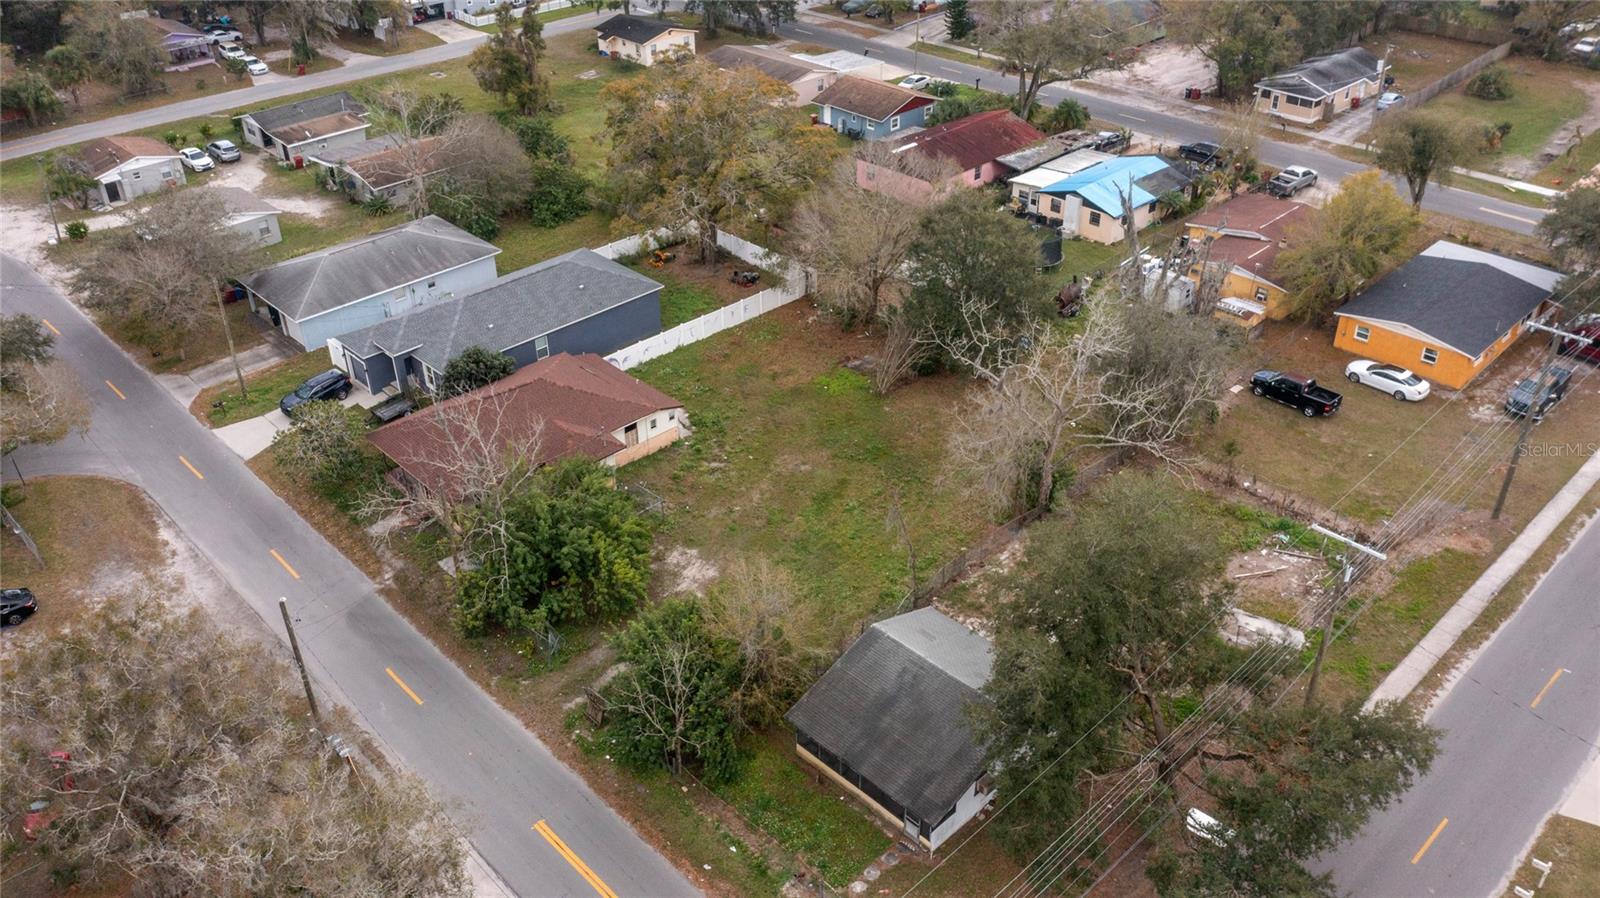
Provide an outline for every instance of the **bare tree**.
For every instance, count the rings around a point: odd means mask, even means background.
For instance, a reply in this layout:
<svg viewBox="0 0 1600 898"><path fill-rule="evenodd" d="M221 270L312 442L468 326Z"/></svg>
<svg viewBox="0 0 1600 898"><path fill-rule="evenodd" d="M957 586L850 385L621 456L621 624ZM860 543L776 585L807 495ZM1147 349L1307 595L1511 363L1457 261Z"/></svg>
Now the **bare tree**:
<svg viewBox="0 0 1600 898"><path fill-rule="evenodd" d="M927 357L927 347L921 339L915 326L907 316L897 313L887 315L883 344L871 372L871 388L876 395L884 396L911 377Z"/></svg>
<svg viewBox="0 0 1600 898"><path fill-rule="evenodd" d="M893 153L878 142L865 142L853 157L836 165L826 189L813 190L797 209L792 227L796 257L817 274L816 298L848 324L860 321L870 327L878 322L890 283L899 277L928 208L953 188L950 179L956 174L955 165L947 160L914 152Z"/></svg>
<svg viewBox="0 0 1600 898"><path fill-rule="evenodd" d="M730 640L736 647L740 661L733 693L734 719L742 726L758 727L777 721L809 683L812 657L805 648L817 638L817 621L792 574L764 557L740 558L730 563L709 592L709 625L712 633Z"/></svg>
<svg viewBox="0 0 1600 898"><path fill-rule="evenodd" d="M463 113L459 100L449 95L421 94L400 88L388 88L375 93L369 106L373 123L389 132L393 146L365 164L370 167L364 175L370 183L374 176L388 183L405 183L402 205L413 219L431 213L442 199L481 205L497 216L520 201L525 192L530 160L513 134L489 116Z"/></svg>
<svg viewBox="0 0 1600 898"><path fill-rule="evenodd" d="M1017 71L1018 81L1015 108L1020 117L1028 118L1042 85L1060 77L1080 77L1089 70L1111 64L1116 42L1102 4L1070 2L1058 0L997 0L984 5L985 24L981 30L984 45L1006 60L1008 69Z"/></svg>
<svg viewBox="0 0 1600 898"><path fill-rule="evenodd" d="M90 417L89 405L77 381L59 361L15 369L8 375L6 388L0 391L0 453L9 453L23 445L53 443L72 433L87 430Z"/></svg>
<svg viewBox="0 0 1600 898"><path fill-rule="evenodd" d="M354 742L354 729L343 714L323 717L317 730L307 726L298 684L285 666L259 646L224 633L195 611L183 616L160 606L152 588L127 607L111 602L65 633L17 647L0 687L7 772L0 790L8 809L44 799L50 824L36 834L43 860L91 881L113 871L133 876L141 894L243 896L294 894L313 896L469 896L461 841L440 807L414 777L392 773L375 782L332 751L324 737L335 732Z"/></svg>

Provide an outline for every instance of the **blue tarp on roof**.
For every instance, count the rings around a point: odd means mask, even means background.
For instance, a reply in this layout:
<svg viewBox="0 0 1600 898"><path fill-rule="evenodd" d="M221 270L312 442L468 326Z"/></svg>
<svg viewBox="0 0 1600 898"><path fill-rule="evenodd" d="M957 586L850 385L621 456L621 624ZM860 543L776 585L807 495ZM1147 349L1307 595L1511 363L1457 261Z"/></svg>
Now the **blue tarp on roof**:
<svg viewBox="0 0 1600 898"><path fill-rule="evenodd" d="M1166 161L1156 155L1140 155L1119 157L1101 162L1042 189L1040 193L1054 195L1077 194L1087 203L1105 212L1120 214L1122 207L1122 194L1128 194L1131 205L1135 207L1154 202L1158 196L1138 183L1149 176L1171 168Z"/></svg>

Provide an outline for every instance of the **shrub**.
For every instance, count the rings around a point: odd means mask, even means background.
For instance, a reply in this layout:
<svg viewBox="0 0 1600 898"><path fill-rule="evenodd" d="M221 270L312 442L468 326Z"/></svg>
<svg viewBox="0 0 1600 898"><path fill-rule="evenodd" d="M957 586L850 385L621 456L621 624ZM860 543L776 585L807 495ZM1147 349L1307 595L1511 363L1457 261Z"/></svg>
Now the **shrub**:
<svg viewBox="0 0 1600 898"><path fill-rule="evenodd" d="M922 92L929 94L936 97L945 98L953 97L957 92L957 86L955 83L943 80L932 80L922 88Z"/></svg>
<svg viewBox="0 0 1600 898"><path fill-rule="evenodd" d="M1509 99L1513 94L1507 70L1500 66L1491 66L1469 80L1465 89L1467 95L1481 99L1495 101Z"/></svg>
<svg viewBox="0 0 1600 898"><path fill-rule="evenodd" d="M588 182L570 166L554 159L537 159L532 163L530 180L532 185L525 201L525 210L531 222L540 227L555 227L589 212Z"/></svg>
<svg viewBox="0 0 1600 898"><path fill-rule="evenodd" d="M212 138L214 134L214 127L209 123L203 123L198 126L197 130L201 140L208 143Z"/></svg>
<svg viewBox="0 0 1600 898"><path fill-rule="evenodd" d="M181 132L173 130L164 133L162 137L163 142L175 149L183 145L186 141L186 135Z"/></svg>
<svg viewBox="0 0 1600 898"><path fill-rule="evenodd" d="M198 78L195 82L195 90L198 92L203 92L206 88L207 84L205 78Z"/></svg>
<svg viewBox="0 0 1600 898"><path fill-rule="evenodd" d="M499 234L499 220L490 198L470 194L452 195L435 194L432 198L429 211L483 240L491 241Z"/></svg>
<svg viewBox="0 0 1600 898"><path fill-rule="evenodd" d="M515 361L508 355L481 346L470 346L447 363L439 389L440 398L449 398L490 384L513 373L516 367Z"/></svg>
<svg viewBox="0 0 1600 898"><path fill-rule="evenodd" d="M1041 124L1042 130L1052 134L1082 128L1090 121L1090 114L1086 107L1076 100L1069 98L1063 100L1044 115Z"/></svg>
<svg viewBox="0 0 1600 898"><path fill-rule="evenodd" d="M87 223L83 221L73 221L66 224L64 229L66 235L70 240L77 241L82 241L86 239L89 233L89 227Z"/></svg>
<svg viewBox="0 0 1600 898"><path fill-rule="evenodd" d="M526 153L535 160L555 160L571 165L570 141L554 129L552 117L546 116L507 116L502 117L503 123L511 130Z"/></svg>
<svg viewBox="0 0 1600 898"><path fill-rule="evenodd" d="M367 215L376 217L386 215L393 211L393 205L387 196L380 194L374 194L361 203L363 210Z"/></svg>

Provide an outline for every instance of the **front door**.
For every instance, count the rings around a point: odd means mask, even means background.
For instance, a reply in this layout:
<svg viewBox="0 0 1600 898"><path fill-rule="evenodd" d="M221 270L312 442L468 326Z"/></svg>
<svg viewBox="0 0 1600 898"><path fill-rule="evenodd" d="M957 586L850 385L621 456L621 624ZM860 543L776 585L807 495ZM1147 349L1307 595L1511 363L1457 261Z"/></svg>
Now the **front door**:
<svg viewBox="0 0 1600 898"><path fill-rule="evenodd" d="M627 425L624 429L624 441L626 446L635 446L638 442L638 427L637 423Z"/></svg>
<svg viewBox="0 0 1600 898"><path fill-rule="evenodd" d="M123 201L120 181L103 182L108 205Z"/></svg>

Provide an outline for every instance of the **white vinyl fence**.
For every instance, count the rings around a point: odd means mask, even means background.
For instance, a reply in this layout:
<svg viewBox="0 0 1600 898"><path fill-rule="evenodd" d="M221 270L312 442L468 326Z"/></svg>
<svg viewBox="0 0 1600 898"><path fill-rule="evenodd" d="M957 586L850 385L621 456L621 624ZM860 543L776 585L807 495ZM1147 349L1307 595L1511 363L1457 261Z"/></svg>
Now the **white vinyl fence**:
<svg viewBox="0 0 1600 898"><path fill-rule="evenodd" d="M474 26L485 26L494 24L499 3L485 2L483 12L476 14L459 11L455 15L455 20ZM513 14L524 15L531 11L539 13L568 8L579 4L568 0L550 0L536 5L528 5L513 9Z"/></svg>

